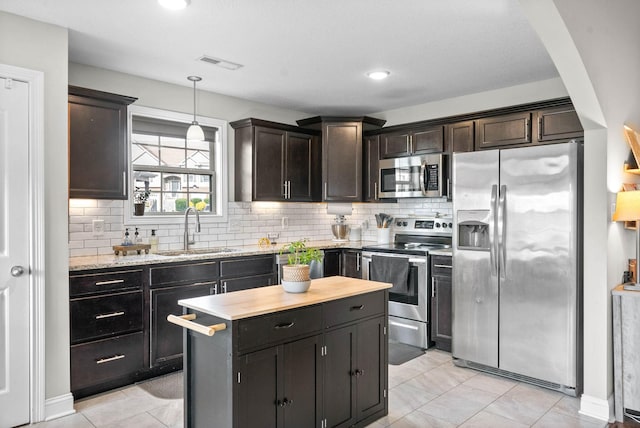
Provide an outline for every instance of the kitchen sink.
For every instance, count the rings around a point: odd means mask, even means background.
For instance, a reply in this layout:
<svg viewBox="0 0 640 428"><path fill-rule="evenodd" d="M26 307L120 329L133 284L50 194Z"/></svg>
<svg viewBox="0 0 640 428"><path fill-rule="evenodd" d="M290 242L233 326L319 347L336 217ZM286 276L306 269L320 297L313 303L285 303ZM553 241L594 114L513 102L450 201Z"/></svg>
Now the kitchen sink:
<svg viewBox="0 0 640 428"><path fill-rule="evenodd" d="M199 255L211 254L228 253L232 253L240 251L239 249L230 248L226 247L215 247L211 248L204 248L184 250L174 250L158 251L156 254L166 256L176 256Z"/></svg>

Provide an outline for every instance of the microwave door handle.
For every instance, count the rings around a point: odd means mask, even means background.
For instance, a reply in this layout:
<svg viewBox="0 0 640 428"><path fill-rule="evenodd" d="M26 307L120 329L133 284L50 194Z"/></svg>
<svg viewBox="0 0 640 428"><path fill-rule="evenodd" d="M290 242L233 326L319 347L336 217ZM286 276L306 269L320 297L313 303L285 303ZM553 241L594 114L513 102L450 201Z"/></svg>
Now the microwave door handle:
<svg viewBox="0 0 640 428"><path fill-rule="evenodd" d="M420 187L422 194L422 195L426 196L426 182L428 175L427 177L426 170L426 163L424 160L421 164L420 171Z"/></svg>
<svg viewBox="0 0 640 428"><path fill-rule="evenodd" d="M497 215L497 185L492 185L491 190L490 215L490 224L489 243L490 257L491 275L495 277L498 273L496 251L496 241L495 237L496 233Z"/></svg>

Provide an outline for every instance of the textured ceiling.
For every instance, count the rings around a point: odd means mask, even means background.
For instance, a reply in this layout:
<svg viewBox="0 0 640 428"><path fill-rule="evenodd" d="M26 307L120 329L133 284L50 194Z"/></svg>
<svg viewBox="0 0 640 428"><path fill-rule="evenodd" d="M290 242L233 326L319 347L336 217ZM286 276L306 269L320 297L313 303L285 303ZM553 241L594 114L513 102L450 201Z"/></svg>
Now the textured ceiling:
<svg viewBox="0 0 640 428"><path fill-rule="evenodd" d="M313 114L366 114L556 77L556 69L522 12L518 0L194 0L187 9L175 12L162 9L155 0L0 0L0 10L69 28L69 57L71 61L186 86L192 85L185 77L194 74L204 77L198 88ZM197 61L203 54L244 65L239 70L231 71ZM383 81L371 81L364 74L373 69L391 70L391 76Z"/></svg>

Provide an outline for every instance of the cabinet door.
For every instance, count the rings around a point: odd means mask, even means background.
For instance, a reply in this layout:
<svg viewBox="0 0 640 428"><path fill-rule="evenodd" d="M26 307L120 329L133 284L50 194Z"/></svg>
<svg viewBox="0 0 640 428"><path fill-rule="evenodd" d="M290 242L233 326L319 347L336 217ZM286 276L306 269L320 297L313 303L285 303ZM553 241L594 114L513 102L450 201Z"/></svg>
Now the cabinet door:
<svg viewBox="0 0 640 428"><path fill-rule="evenodd" d="M355 361L355 339L356 331L354 326L335 329L325 334L326 355L324 359L324 418L326 419L328 428L349 427L356 422L355 398L356 379L351 366Z"/></svg>
<svg viewBox="0 0 640 428"><path fill-rule="evenodd" d="M361 251L343 250L343 270L342 275L347 277L358 278L362 278L361 263Z"/></svg>
<svg viewBox="0 0 640 428"><path fill-rule="evenodd" d="M241 356L237 362L238 372L237 399L238 405L235 409L236 413L234 418L237 422L236 428L253 428L257 427L270 428L279 427L278 422L281 417L283 408L278 405L278 383L283 374L281 360L282 347L274 347Z"/></svg>
<svg viewBox="0 0 640 428"><path fill-rule="evenodd" d="M127 120L126 105L94 99L82 96L70 95L68 108L69 112L69 198L115 199L127 199L127 146L126 126Z"/></svg>
<svg viewBox="0 0 640 428"><path fill-rule="evenodd" d="M362 200L362 124L358 122L324 122L323 127L323 143L322 147L323 165L322 173L323 179L323 201L354 201L358 202Z"/></svg>
<svg viewBox="0 0 640 428"><path fill-rule="evenodd" d="M259 127L255 127L253 160L254 164L253 185L253 200L258 201L281 201L285 200L285 192L284 188L285 174L285 164L284 166L285 152L286 132L281 130Z"/></svg>
<svg viewBox="0 0 640 428"><path fill-rule="evenodd" d="M216 282L207 284L190 286L180 286L171 288L157 289L151 289L151 367L169 361L181 360L183 349L182 336L183 328L167 321L167 316L170 314L178 315L183 313L183 307L177 304L178 300L208 295L214 293Z"/></svg>
<svg viewBox="0 0 640 428"><path fill-rule="evenodd" d="M439 276L432 276L432 285L433 289L431 301L431 338L436 344L436 348L451 352L452 326L452 284L451 277Z"/></svg>
<svg viewBox="0 0 640 428"><path fill-rule="evenodd" d="M378 178L379 170L380 148L380 135L365 137L363 142L364 146L364 158L363 187L364 191L363 200L370 202L378 200Z"/></svg>
<svg viewBox="0 0 640 428"><path fill-rule="evenodd" d="M381 135L380 150L380 158L392 158L396 157L407 156L411 154L411 144L410 146L411 134L407 131L401 131Z"/></svg>
<svg viewBox="0 0 640 428"><path fill-rule="evenodd" d="M387 343L385 334L385 316L358 323L356 328L357 332L356 365L353 369L356 379L356 414L357 420L361 420L385 408L385 399L387 363L386 359L387 351Z"/></svg>
<svg viewBox="0 0 640 428"><path fill-rule="evenodd" d="M317 427L321 426L322 396L322 381L323 377L322 366L320 362L321 354L321 335L312 337L287 344L283 346L284 360L284 380L282 394L277 395L284 410L284 424L279 424L280 427L288 428L307 427Z"/></svg>
<svg viewBox="0 0 640 428"><path fill-rule="evenodd" d="M411 140L411 145L412 153L416 154L437 153L443 152L444 146L443 126L435 126L420 130L412 131Z"/></svg>
<svg viewBox="0 0 640 428"><path fill-rule="evenodd" d="M314 178L312 174L314 163L314 137L303 134L287 133L286 160L285 158L286 172L286 179L288 183L288 191L287 200L294 201L314 201Z"/></svg>
<svg viewBox="0 0 640 428"><path fill-rule="evenodd" d="M477 123L475 146L476 150L505 146L518 145L526 145L531 144L531 112L525 112L501 116L479 119Z"/></svg>
<svg viewBox="0 0 640 428"><path fill-rule="evenodd" d="M445 129L445 152L449 153L464 152L469 152L474 150L475 132L475 121L465 121L447 125Z"/></svg>
<svg viewBox="0 0 640 428"><path fill-rule="evenodd" d="M536 116L537 138L539 142L559 140L568 140L574 138L579 138L584 135L584 131L582 127L578 116L575 110L572 106L546 109L537 111Z"/></svg>
<svg viewBox="0 0 640 428"><path fill-rule="evenodd" d="M326 277L332 276L336 276L341 274L341 256L342 250L334 250L330 249L324 251L323 270L323 276Z"/></svg>

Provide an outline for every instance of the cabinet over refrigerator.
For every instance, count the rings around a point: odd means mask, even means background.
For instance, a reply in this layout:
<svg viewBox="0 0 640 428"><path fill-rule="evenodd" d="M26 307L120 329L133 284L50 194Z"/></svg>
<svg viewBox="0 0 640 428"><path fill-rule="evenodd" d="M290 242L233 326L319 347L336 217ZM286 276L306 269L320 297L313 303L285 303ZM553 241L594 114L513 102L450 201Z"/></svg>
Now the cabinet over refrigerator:
<svg viewBox="0 0 640 428"><path fill-rule="evenodd" d="M453 154L453 208L454 212L453 257L453 335L452 354L457 365L470 367L526 381L574 395L579 395L582 384L582 209L582 143L573 141L568 143L529 147Z"/></svg>

